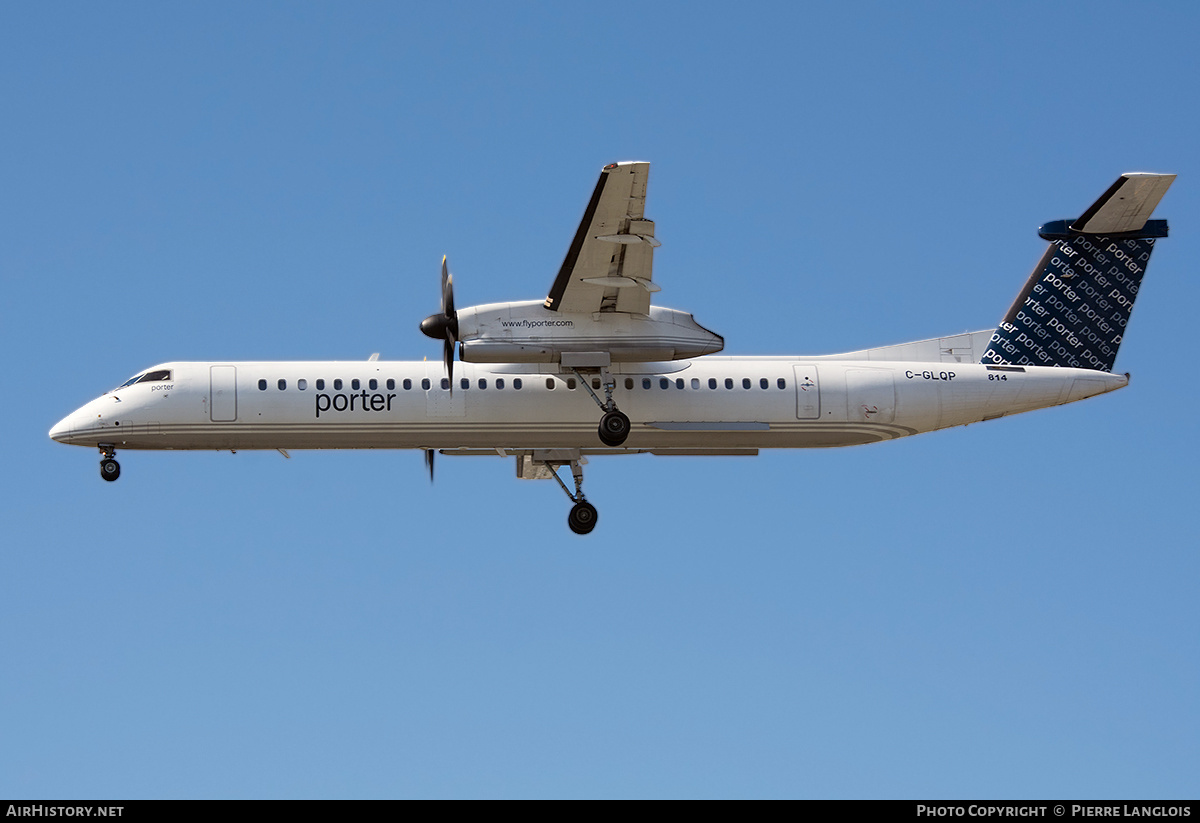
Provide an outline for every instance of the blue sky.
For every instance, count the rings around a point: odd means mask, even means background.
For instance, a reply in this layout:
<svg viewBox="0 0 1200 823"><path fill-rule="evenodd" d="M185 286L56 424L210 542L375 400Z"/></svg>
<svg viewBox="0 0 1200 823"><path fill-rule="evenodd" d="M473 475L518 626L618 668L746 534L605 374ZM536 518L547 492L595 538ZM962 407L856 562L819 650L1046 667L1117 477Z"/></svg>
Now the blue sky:
<svg viewBox="0 0 1200 823"><path fill-rule="evenodd" d="M1188 355L1196 322L1198 66L1194 4L750 4L659 3L635 10L583 4L7 4L0 12L3 324L10 464L0 498L0 797L1196 797L1200 758L1196 388ZM1079 215L1123 170L1178 173L1158 213L1173 229L1157 247L1116 368L1133 374L1129 389L1075 405L871 447L772 453L753 459L593 459L586 482L601 523L586 540L566 529L567 501L554 484L517 481L510 460L442 458L432 487L417 452L123 453L120 482L102 483L93 452L48 440L53 422L140 369L163 360L437 358L416 324L436 308L439 258L449 254L460 305L545 296L602 164L629 158L653 162L646 214L657 222L659 299L725 336L730 354L822 354L995 326L1043 250L1038 224Z"/></svg>

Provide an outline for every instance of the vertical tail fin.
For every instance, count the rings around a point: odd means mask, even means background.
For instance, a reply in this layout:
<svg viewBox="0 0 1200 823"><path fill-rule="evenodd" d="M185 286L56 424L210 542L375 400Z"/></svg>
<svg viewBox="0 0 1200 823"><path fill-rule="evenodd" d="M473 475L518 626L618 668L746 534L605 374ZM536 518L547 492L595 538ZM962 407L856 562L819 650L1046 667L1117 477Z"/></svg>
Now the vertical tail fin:
<svg viewBox="0 0 1200 823"><path fill-rule="evenodd" d="M1167 221L1148 219L1176 176L1129 172L1121 176L1078 220L1050 222L1039 229L1039 235L1052 243L992 337L981 362L987 364L1055 366L1111 371L1156 238L1168 236Z"/></svg>

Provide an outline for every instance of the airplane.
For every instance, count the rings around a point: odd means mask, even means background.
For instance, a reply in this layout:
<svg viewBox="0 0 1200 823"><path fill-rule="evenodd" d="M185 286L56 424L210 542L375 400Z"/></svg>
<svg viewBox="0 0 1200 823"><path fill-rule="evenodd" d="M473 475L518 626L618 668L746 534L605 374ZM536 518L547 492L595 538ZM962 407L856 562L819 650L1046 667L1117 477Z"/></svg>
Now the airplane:
<svg viewBox="0 0 1200 823"><path fill-rule="evenodd" d="M261 362L165 362L145 370L63 418L48 433L54 441L100 449L100 475L109 482L120 477L116 449L198 450L291 449L422 449L432 481L435 454L512 457L518 479L555 480L572 503L567 524L575 534L591 533L599 512L583 494L583 467L590 456L643 453L684 456L757 455L761 449L831 447L873 443L1077 401L1125 387L1130 375L1111 372L1155 241L1168 235L1167 221L1149 218L1176 175L1126 172L1076 220L1059 220L1039 227L1048 248L997 328L839 354L811 356L717 357L725 341L685 312L651 304L660 287L651 278L656 225L644 216L649 163L624 162L605 165L546 299L456 308L448 262L442 261L440 310L419 323L423 334L443 342L443 362L331 361ZM574 492L558 474L565 465L572 469Z"/></svg>

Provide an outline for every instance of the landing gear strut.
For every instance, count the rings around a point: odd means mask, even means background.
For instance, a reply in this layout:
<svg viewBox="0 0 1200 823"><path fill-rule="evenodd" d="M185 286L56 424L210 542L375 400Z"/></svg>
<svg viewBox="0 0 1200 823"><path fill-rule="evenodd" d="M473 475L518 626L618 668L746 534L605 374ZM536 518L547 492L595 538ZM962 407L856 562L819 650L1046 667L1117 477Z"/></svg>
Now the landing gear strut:
<svg viewBox="0 0 1200 823"><path fill-rule="evenodd" d="M572 494L557 472L557 465L549 462L544 464L552 473L554 478L574 505L569 512L568 525L574 533L582 535L588 534L594 529L598 519L598 513L596 508L586 500L582 489L583 477L583 471L580 459L572 459L570 463L574 479L576 493Z"/></svg>
<svg viewBox="0 0 1200 823"><path fill-rule="evenodd" d="M601 401L592 388L588 380L575 369L572 369L589 395L605 413L600 422L598 429L598 435L601 442L610 447L622 446L630 433L631 425L629 418L617 408L612 396L615 380L609 371L605 368L600 370L602 384L605 394L605 400Z"/></svg>
<svg viewBox="0 0 1200 823"><path fill-rule="evenodd" d="M118 462L114 459L115 453L115 447L109 444L100 444L99 449L104 456L100 463L100 473L102 478L107 481L116 481L120 475L120 467Z"/></svg>

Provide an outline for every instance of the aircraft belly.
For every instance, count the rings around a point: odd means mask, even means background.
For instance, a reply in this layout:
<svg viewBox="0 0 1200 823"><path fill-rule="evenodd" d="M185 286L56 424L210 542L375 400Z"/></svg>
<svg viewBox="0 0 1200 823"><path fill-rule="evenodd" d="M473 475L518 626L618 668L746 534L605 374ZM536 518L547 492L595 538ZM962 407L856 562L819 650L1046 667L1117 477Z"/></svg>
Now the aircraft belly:
<svg viewBox="0 0 1200 823"><path fill-rule="evenodd" d="M450 449L595 449L600 447L595 420L579 423L473 427L465 425L422 427L409 425L368 429L364 427L335 431L316 431L297 426L255 426L239 431L188 433L176 430L152 445L131 439L123 444L126 449L152 448L187 449L400 449L423 448ZM642 449L821 448L864 444L892 439L915 433L903 427L866 424L816 424L803 427L785 424L762 431L740 432L662 432L635 423L626 444L613 452Z"/></svg>
<svg viewBox="0 0 1200 823"><path fill-rule="evenodd" d="M418 448L460 449L597 448L597 416L588 414L504 422L459 419L316 425L307 422L162 424L156 437L126 438L122 445L129 449L149 448L188 449L283 449ZM710 429L663 430L636 419L623 449L680 448L815 448L862 444L900 437L915 432L906 426L869 423L782 421L758 424L762 427L749 430L724 430L717 423Z"/></svg>

